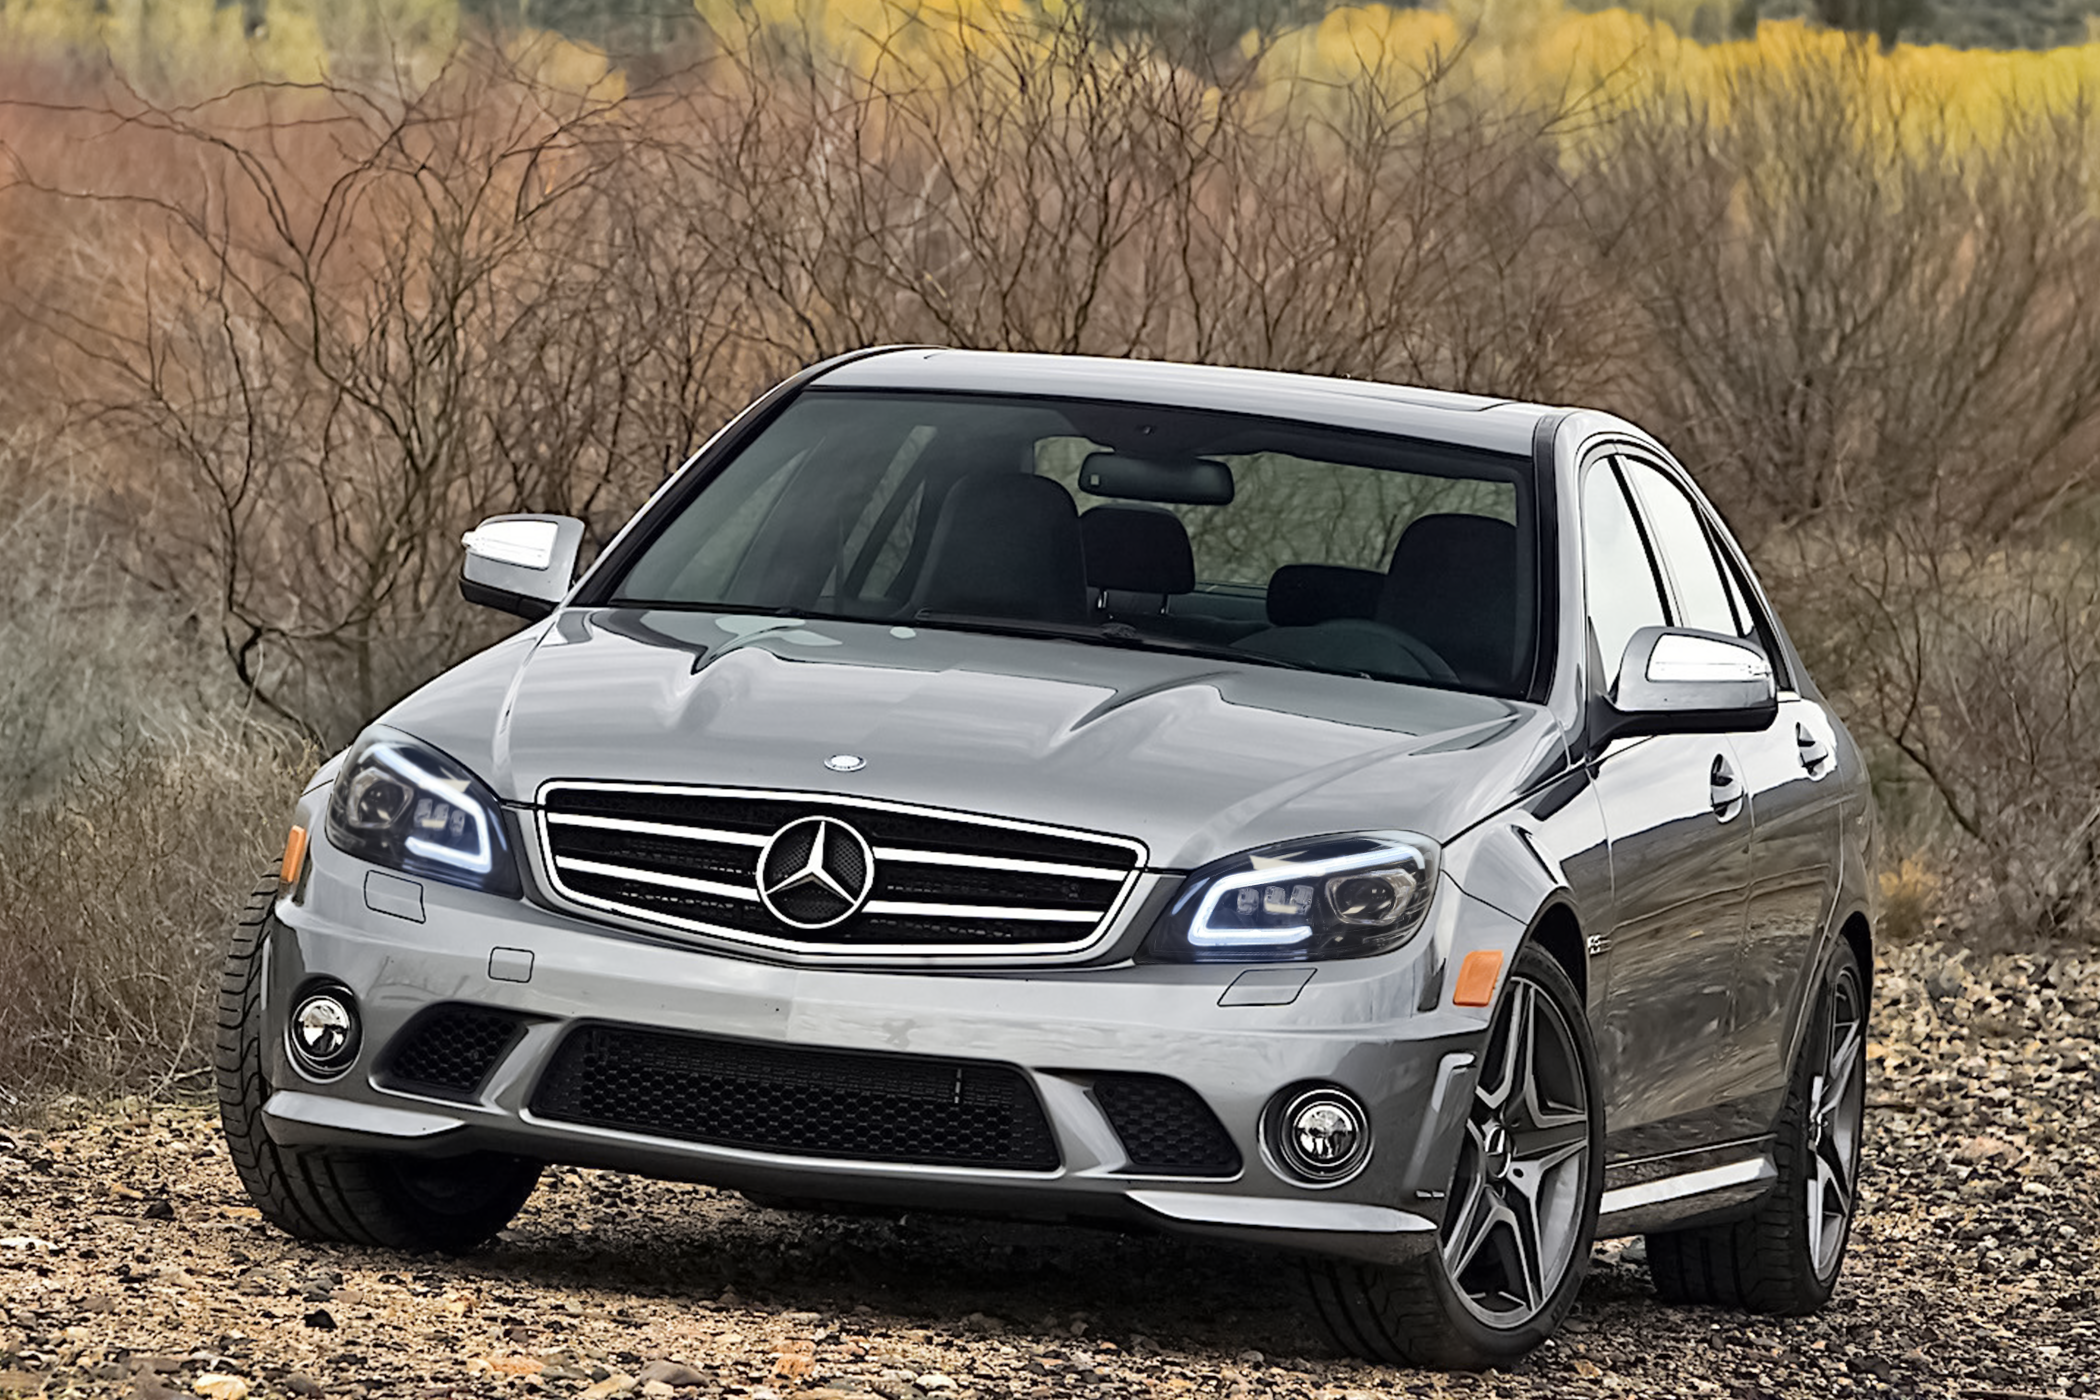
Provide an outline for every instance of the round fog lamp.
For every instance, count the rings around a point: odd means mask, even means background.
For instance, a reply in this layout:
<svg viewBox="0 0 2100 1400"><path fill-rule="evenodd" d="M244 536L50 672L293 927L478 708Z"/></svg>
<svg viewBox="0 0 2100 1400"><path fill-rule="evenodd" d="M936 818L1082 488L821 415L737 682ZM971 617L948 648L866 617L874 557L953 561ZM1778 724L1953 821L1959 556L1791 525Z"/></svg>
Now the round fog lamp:
<svg viewBox="0 0 2100 1400"><path fill-rule="evenodd" d="M347 992L330 990L312 993L298 1003L289 1022L288 1037L296 1059L308 1070L323 1075L338 1073L356 1056L359 1029L356 1013Z"/></svg>
<svg viewBox="0 0 2100 1400"><path fill-rule="evenodd" d="M1292 1098L1277 1117L1274 1135L1277 1154L1292 1172L1311 1181L1330 1183L1354 1174L1368 1157L1370 1146L1370 1126L1367 1111L1350 1095L1334 1087L1305 1091Z"/></svg>

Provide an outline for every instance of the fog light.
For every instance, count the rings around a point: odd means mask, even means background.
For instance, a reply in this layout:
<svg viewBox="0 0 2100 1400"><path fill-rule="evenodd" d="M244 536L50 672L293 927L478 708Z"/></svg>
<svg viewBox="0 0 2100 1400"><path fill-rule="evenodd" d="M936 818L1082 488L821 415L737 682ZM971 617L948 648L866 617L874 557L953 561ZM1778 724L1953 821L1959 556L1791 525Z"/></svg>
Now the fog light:
<svg viewBox="0 0 2100 1400"><path fill-rule="evenodd" d="M311 992L298 1003L288 1024L288 1040L294 1056L302 1068L319 1075L330 1076L344 1071L356 1056L359 1040L359 1024L352 997L338 988Z"/></svg>
<svg viewBox="0 0 2100 1400"><path fill-rule="evenodd" d="M1345 1179L1360 1169L1370 1154L1371 1132L1368 1112L1352 1095L1330 1085L1300 1091L1290 1096L1272 1121L1272 1145L1283 1166L1306 1180L1329 1184Z"/></svg>

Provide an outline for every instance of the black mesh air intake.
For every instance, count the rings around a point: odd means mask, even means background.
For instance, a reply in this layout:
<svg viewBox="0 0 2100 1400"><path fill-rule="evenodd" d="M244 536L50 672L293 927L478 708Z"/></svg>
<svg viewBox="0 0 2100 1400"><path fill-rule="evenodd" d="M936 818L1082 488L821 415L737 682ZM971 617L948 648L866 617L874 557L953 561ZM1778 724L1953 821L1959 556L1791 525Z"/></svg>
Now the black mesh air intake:
<svg viewBox="0 0 2100 1400"><path fill-rule="evenodd" d="M846 1052L736 1041L610 1025L590 1025L569 1034L534 1093L533 1110L540 1117L717 1145L806 1156L1044 1171L1057 1167L1059 1154L1037 1097L1021 1071L1003 1064L880 1053Z"/></svg>
<svg viewBox="0 0 2100 1400"><path fill-rule="evenodd" d="M387 1087L431 1096L465 1098L475 1093L504 1054L515 1044L523 1026L518 1018L505 1012L464 1005L447 1005L423 1013L398 1035L379 1081Z"/></svg>
<svg viewBox="0 0 2100 1400"><path fill-rule="evenodd" d="M1235 1145L1207 1103L1190 1086L1169 1077L1145 1074L1103 1074L1094 1079L1093 1094L1125 1148L1131 1171L1186 1176L1231 1177L1240 1171L1241 1160Z"/></svg>

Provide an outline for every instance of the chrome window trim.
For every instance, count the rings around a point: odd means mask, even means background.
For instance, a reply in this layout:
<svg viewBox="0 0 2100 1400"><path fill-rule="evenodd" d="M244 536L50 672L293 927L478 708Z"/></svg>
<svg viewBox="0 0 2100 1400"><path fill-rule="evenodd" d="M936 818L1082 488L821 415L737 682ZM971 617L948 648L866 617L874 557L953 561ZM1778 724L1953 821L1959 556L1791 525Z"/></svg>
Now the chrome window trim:
<svg viewBox="0 0 2100 1400"><path fill-rule="evenodd" d="M548 779L537 788L532 815L534 864L543 888L560 907L600 922L672 936L701 947L712 942L808 965L922 967L1043 965L1079 961L1094 955L1118 933L1149 868L1149 851L1141 841L1094 831L1027 822L918 804L813 791L560 779ZM629 819L593 819L579 823L545 810L549 795L565 791L797 802L922 817L1089 843L1130 855L1132 862L1105 909L1080 938L990 947L980 944L889 944L827 945L763 935L666 914L652 914L578 892L563 882L549 831L556 824L600 825ZM1047 874L1068 873L1058 863L989 856L968 863L976 868ZM877 858L912 859L917 853L881 846ZM743 833L722 833L726 844L751 845ZM710 884L681 877L653 877L659 883ZM710 892L742 899L745 892L726 885ZM961 918L992 911L955 905ZM1017 908L996 911L1008 918L1032 912ZM636 821L635 829L673 825ZM895 912L916 911L917 905L900 905ZM881 912L887 902L875 901L869 907ZM677 828L697 837L702 828Z"/></svg>

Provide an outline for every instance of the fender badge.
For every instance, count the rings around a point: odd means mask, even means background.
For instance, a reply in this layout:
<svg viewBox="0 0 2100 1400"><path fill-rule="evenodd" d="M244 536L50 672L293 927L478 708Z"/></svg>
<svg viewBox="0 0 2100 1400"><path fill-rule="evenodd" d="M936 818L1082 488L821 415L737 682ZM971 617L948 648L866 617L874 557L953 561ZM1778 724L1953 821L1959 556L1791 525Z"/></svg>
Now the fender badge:
<svg viewBox="0 0 2100 1400"><path fill-rule="evenodd" d="M857 755L840 752L824 760L824 766L831 771L842 773L849 773L858 771L865 767L865 759Z"/></svg>

